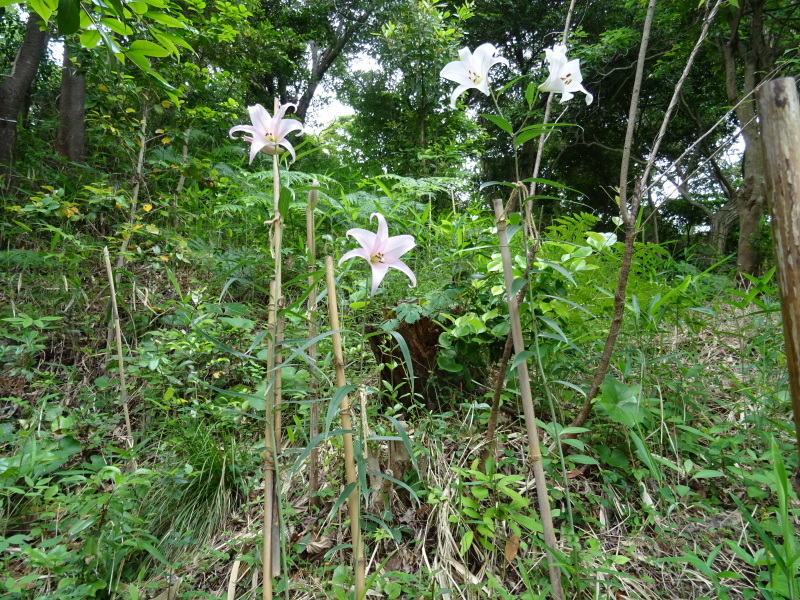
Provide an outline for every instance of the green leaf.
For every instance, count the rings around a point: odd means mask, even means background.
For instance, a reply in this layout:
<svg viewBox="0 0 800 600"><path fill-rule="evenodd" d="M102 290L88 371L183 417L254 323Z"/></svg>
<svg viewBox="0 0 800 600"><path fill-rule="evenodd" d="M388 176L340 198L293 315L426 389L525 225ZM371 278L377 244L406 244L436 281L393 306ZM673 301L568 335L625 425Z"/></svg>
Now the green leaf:
<svg viewBox="0 0 800 600"><path fill-rule="evenodd" d="M161 57L169 56L170 52L161 46L152 42L145 40L135 40L130 46L130 51L146 56Z"/></svg>
<svg viewBox="0 0 800 600"><path fill-rule="evenodd" d="M242 329L251 330L255 327L255 322L249 319L244 318L240 317L221 317L220 320L227 323L233 327Z"/></svg>
<svg viewBox="0 0 800 600"><path fill-rule="evenodd" d="M80 42L81 46L87 49L91 49L95 47L100 43L101 39L101 35L98 31L94 30L86 30L81 33L80 38Z"/></svg>
<svg viewBox="0 0 800 600"><path fill-rule="evenodd" d="M150 71L150 63L148 59L143 55L137 52L131 51L123 51L123 55L129 59L135 64L145 71Z"/></svg>
<svg viewBox="0 0 800 600"><path fill-rule="evenodd" d="M58 6L58 0L28 0L28 6L32 9L47 23Z"/></svg>
<svg viewBox="0 0 800 600"><path fill-rule="evenodd" d="M146 3L137 1L132 1L127 3L127 6L134 12L138 15L144 15L149 10L149 6Z"/></svg>
<svg viewBox="0 0 800 600"><path fill-rule="evenodd" d="M58 5L58 10L56 20L59 35L70 35L76 32L80 26L80 5L78 0L59 0Z"/></svg>
<svg viewBox="0 0 800 600"><path fill-rule="evenodd" d="M536 95L537 91L537 86L533 83L529 83L526 89L525 95L527 103L529 108L532 108Z"/></svg>
<svg viewBox="0 0 800 600"><path fill-rule="evenodd" d="M167 26L177 28L185 28L188 26L183 22L174 17L159 11L151 11L147 13L147 18Z"/></svg>
<svg viewBox="0 0 800 600"><path fill-rule="evenodd" d="M532 532L537 533L543 532L541 524L539 520L534 518L527 515L519 514L513 514L509 516L511 519L527 529Z"/></svg>
<svg viewBox="0 0 800 600"><path fill-rule="evenodd" d="M461 540L460 545L460 552L461 556L465 556L469 550L472 544L474 536L474 532L472 530L468 530L464 535Z"/></svg>
<svg viewBox="0 0 800 600"><path fill-rule="evenodd" d="M342 402L346 396L348 394L356 389L356 385L348 384L337 389L330 401L326 417L325 428L325 432L329 431L334 418L337 416Z"/></svg>
<svg viewBox="0 0 800 600"><path fill-rule="evenodd" d="M699 470L691 479L700 479L720 477L724 477L725 474L717 470Z"/></svg>
<svg viewBox="0 0 800 600"><path fill-rule="evenodd" d="M513 129L510 123L501 117L494 115L484 114L479 115L484 117L496 125L502 130L510 135L513 135Z"/></svg>
<svg viewBox="0 0 800 600"><path fill-rule="evenodd" d="M569 455L568 458L572 460L574 463L578 464L599 465L599 462L595 458L585 455Z"/></svg>
<svg viewBox="0 0 800 600"><path fill-rule="evenodd" d="M525 361L534 356L533 352L528 350L524 350L515 356L511 364L510 368L512 371L518 367L520 363Z"/></svg>
<svg viewBox="0 0 800 600"><path fill-rule="evenodd" d="M118 34L124 36L129 36L133 34L133 30L129 26L117 19L107 17L102 19L101 19L100 23L106 26L113 31Z"/></svg>
<svg viewBox="0 0 800 600"><path fill-rule="evenodd" d="M489 490L482 486L475 485L471 487L472 494L479 500L484 500L488 498L489 494Z"/></svg>

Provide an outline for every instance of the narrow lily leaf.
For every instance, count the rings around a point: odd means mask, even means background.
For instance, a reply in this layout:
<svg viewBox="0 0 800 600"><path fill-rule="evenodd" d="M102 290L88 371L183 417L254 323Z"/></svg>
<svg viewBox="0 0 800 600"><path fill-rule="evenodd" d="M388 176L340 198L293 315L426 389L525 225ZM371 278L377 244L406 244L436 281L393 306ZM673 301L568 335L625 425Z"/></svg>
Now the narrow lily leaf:
<svg viewBox="0 0 800 600"><path fill-rule="evenodd" d="M403 442L407 452L410 457L415 470L419 470L416 457L413 446L414 444L409 437L405 429L399 421L394 417L389 415L385 415L385 418L389 420L392 424Z"/></svg>
<svg viewBox="0 0 800 600"><path fill-rule="evenodd" d="M219 348L242 359L253 359L254 356L238 351L223 343L211 335L207 333L195 325L194 330L206 339Z"/></svg>
<svg viewBox="0 0 800 600"><path fill-rule="evenodd" d="M515 356L510 366L510 369L513 370L517 368L519 364L534 356L533 352L528 350L524 350Z"/></svg>
<svg viewBox="0 0 800 600"><path fill-rule="evenodd" d="M336 390L330 401L326 417L325 428L325 432L329 431L334 418L338 415L341 404L346 395L356 390L356 386L349 384Z"/></svg>
<svg viewBox="0 0 800 600"><path fill-rule="evenodd" d="M491 186L500 185L508 187L515 187L513 183L508 182L496 181L490 181L481 184L479 188L480 192L481 191L486 188Z"/></svg>
<svg viewBox="0 0 800 600"><path fill-rule="evenodd" d="M538 315L539 319L556 332L561 340L566 343L572 345L570 341L566 336L563 331L560 327L552 318L542 315Z"/></svg>
<svg viewBox="0 0 800 600"><path fill-rule="evenodd" d="M355 488L357 484L356 482L350 482L344 489L335 502L331 510L331 514L336 514L339 508L347 499Z"/></svg>
<svg viewBox="0 0 800 600"><path fill-rule="evenodd" d="M554 380L554 383L557 383L574 390L575 391L585 398L587 395L587 393L577 385L567 381L561 380Z"/></svg>
<svg viewBox="0 0 800 600"><path fill-rule="evenodd" d="M510 135L513 135L513 129L510 123L501 117L495 115L485 114L481 114L481 116L487 119L496 125L502 130Z"/></svg>
<svg viewBox="0 0 800 600"><path fill-rule="evenodd" d="M577 285L574 279L570 273L562 266L558 264L547 261L540 261L540 263L548 266L562 274L565 277L572 283L575 285Z"/></svg>
<svg viewBox="0 0 800 600"><path fill-rule="evenodd" d="M533 83L529 83L526 89L526 99L529 109L533 108L533 103L536 96L537 86Z"/></svg>
<svg viewBox="0 0 800 600"><path fill-rule="evenodd" d="M573 192L582 196L585 194L577 190L564 185L558 182L546 179L540 178L528 178L521 181L526 182L535 182L541 184L548 185L556 187Z"/></svg>
<svg viewBox="0 0 800 600"><path fill-rule="evenodd" d="M334 429L326 433L320 433L311 440L308 445L299 452L290 470L292 474L296 473L303 463L303 462L317 445L329 437L336 437L346 433L353 433L353 430ZM296 451L287 451L283 454L290 454Z"/></svg>
<svg viewBox="0 0 800 600"><path fill-rule="evenodd" d="M523 76L518 76L514 78L509 81L503 86L498 90L497 94L498 98L500 96L511 87L526 76L522 75Z"/></svg>
<svg viewBox="0 0 800 600"><path fill-rule="evenodd" d="M409 350L405 340L401 334L397 331L389 331L388 333L395 339L402 352L410 385L412 398L414 396L415 392L414 384L415 380L413 364L411 359Z"/></svg>

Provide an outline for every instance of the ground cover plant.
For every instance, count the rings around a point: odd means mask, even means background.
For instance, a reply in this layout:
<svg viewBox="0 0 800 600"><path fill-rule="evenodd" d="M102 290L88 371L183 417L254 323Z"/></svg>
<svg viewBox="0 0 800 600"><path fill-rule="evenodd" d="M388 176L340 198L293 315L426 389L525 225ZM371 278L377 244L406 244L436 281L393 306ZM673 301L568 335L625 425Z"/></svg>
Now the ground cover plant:
<svg viewBox="0 0 800 600"><path fill-rule="evenodd" d="M798 457L774 255L749 98L757 84L796 69L797 16L778 2L615 3L607 9L570 5L401 2L298 3L294 6L149 0L142 2L1 2L0 53L8 76L0 85L2 216L0 220L0 588L7 599L369 598L800 598L800 505L791 483ZM356 111L318 128L312 118L322 83ZM59 80L47 40L64 61Z"/></svg>

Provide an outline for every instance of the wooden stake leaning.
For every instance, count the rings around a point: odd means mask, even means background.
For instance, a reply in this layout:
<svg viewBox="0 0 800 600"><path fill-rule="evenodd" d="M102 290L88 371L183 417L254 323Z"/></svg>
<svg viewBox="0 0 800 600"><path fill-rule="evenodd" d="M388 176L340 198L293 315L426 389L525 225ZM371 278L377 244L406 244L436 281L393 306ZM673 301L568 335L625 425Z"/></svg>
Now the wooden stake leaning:
<svg viewBox="0 0 800 600"><path fill-rule="evenodd" d="M536 490L545 543L548 549L547 557L553 598L560 600L564 598L561 582L561 572L555 552L557 546L540 447L540 439L534 410L527 361L521 360L517 367L518 378L524 413ZM513 291L513 268L506 229L507 225L502 200L494 199L494 207L509 310L509 316L515 354L518 355L525 350L517 298Z"/></svg>
<svg viewBox="0 0 800 600"><path fill-rule="evenodd" d="M343 433L343 442L345 453L345 464L347 485L355 484L348 497L348 503L353 551L355 576L355 600L362 600L366 591L365 576L365 562L361 540L359 494L356 473L352 427L349 402L346 395L341 401L339 413L341 421L342 429L350 433ZM337 385L340 389L346 385L341 337L338 332L339 328L338 308L334 275L333 260L331 256L326 256L325 260L330 326L334 332L331 336L333 351Z"/></svg>
<svg viewBox="0 0 800 600"><path fill-rule="evenodd" d="M766 82L756 94L761 127L766 171L767 197L770 207L775 245L776 259L788 369L798 452L800 453L800 103L794 78L789 77ZM800 466L792 483L800 496Z"/></svg>

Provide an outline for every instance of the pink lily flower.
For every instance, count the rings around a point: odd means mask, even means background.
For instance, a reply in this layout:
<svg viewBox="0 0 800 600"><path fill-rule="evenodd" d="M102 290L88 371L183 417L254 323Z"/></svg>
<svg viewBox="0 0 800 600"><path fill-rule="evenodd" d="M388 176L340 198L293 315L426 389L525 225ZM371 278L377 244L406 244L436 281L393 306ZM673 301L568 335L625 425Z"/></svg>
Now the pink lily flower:
<svg viewBox="0 0 800 600"><path fill-rule="evenodd" d="M281 152L281 145L291 153L293 162L296 158L295 150L292 145L285 137L290 133L297 130L302 135L303 125L295 119L283 119L285 112L291 107L296 108L295 104L287 103L279 107L273 118L267 110L259 104L248 107L252 125L238 125L231 128L228 135L235 140L234 132L243 132L251 135L245 135L241 138L251 143L250 156L249 162L251 163L258 152L274 155Z"/></svg>
<svg viewBox="0 0 800 600"><path fill-rule="evenodd" d="M440 77L451 80L459 84L451 96L451 107L455 109L457 96L471 88L480 90L485 96L490 94L488 72L491 67L497 64L509 64L506 58L494 56L497 50L492 44L486 43L476 48L474 55L467 46L459 51L460 60L448 63L440 72Z"/></svg>
<svg viewBox="0 0 800 600"><path fill-rule="evenodd" d="M402 235L389 237L387 224L383 215L379 213L372 213L371 219L377 217L378 223L377 233L358 228L351 229L346 232L347 236L353 237L362 246L344 254L339 261L339 265L348 260L358 257L365 259L370 265L372 272L372 287L371 294L375 295L379 285L390 268L399 270L409 277L412 283L412 287L416 286L416 278L412 270L399 258L415 246L414 238L410 235Z"/></svg>
<svg viewBox="0 0 800 600"><path fill-rule="evenodd" d="M582 76L580 70L580 59L567 61L567 47L563 44L557 44L552 48L545 49L546 58L550 71L548 79L538 87L540 91L561 93L561 103L574 98L573 92L581 91L586 95L585 99L587 106L593 102L593 95L582 86Z"/></svg>

